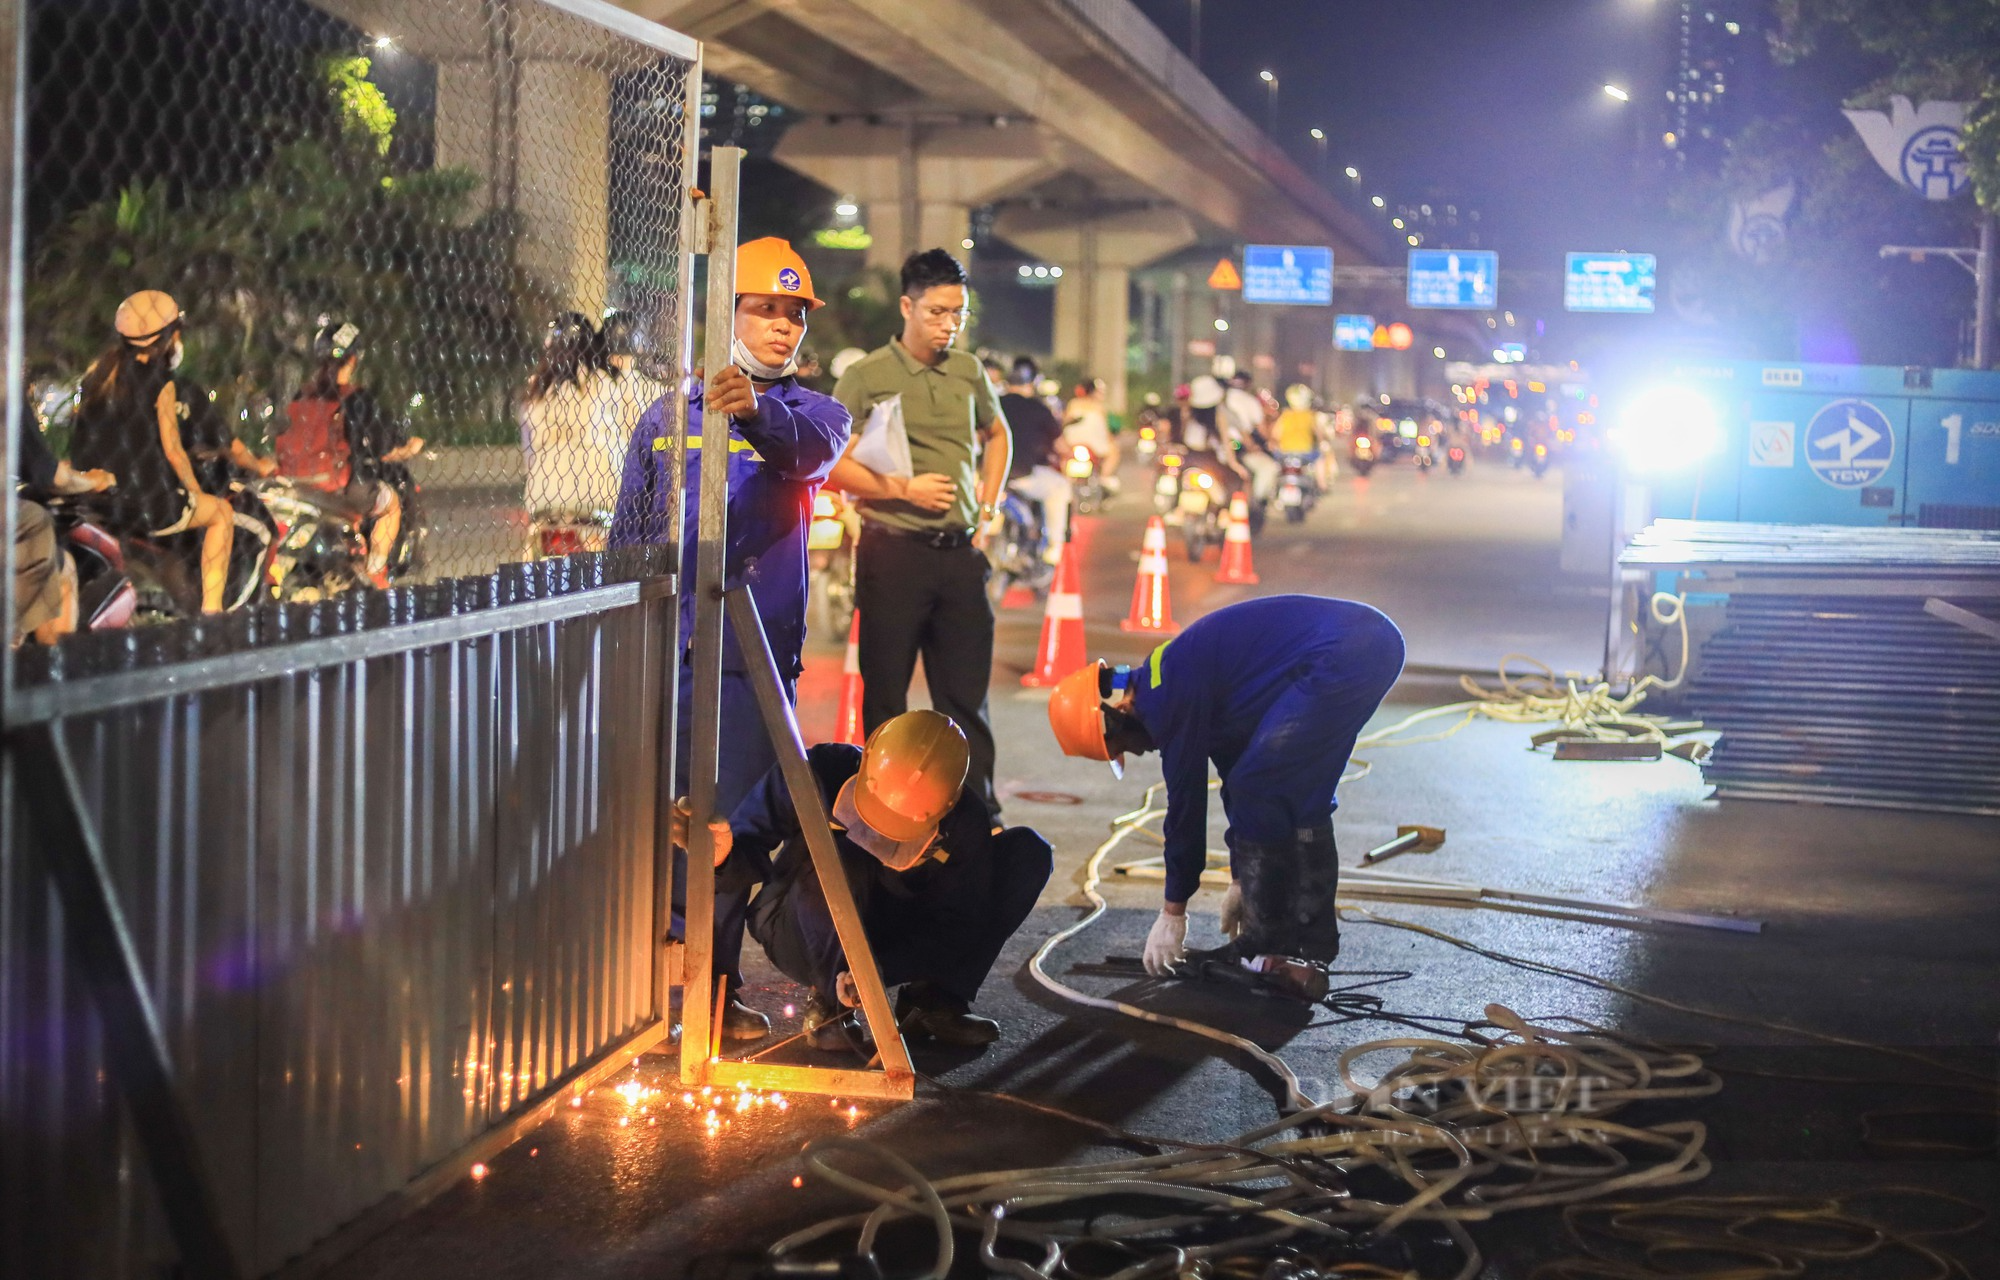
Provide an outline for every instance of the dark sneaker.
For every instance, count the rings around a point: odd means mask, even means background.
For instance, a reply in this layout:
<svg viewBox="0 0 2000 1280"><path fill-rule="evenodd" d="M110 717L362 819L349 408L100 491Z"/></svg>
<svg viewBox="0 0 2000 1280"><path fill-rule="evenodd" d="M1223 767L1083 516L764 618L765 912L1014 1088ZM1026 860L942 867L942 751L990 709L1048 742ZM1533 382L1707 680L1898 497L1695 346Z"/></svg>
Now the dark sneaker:
<svg viewBox="0 0 2000 1280"><path fill-rule="evenodd" d="M843 1008L823 997L815 990L809 994L804 1013L804 1033L809 1044L816 1050L833 1051L848 1049L872 1053L874 1043L854 1011Z"/></svg>
<svg viewBox="0 0 2000 1280"><path fill-rule="evenodd" d="M897 1015L899 1026L905 1035L924 1037L955 1047L982 1047L999 1039L1000 1025L992 1020L974 1015L960 1002L945 993L920 983L912 983L904 988L899 997Z"/></svg>
<svg viewBox="0 0 2000 1280"><path fill-rule="evenodd" d="M768 1016L744 1004L737 998L731 997L724 1009L723 1016L722 1037L725 1042L745 1042L763 1039L771 1033L771 1023Z"/></svg>

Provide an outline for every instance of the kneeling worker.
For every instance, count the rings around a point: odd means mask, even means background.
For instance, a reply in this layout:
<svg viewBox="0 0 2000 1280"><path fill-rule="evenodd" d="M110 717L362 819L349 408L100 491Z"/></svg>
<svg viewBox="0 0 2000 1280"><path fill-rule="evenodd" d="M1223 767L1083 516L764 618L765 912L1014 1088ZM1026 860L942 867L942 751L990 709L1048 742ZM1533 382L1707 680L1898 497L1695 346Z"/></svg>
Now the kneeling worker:
<svg viewBox="0 0 2000 1280"><path fill-rule="evenodd" d="M979 795L963 787L970 755L966 735L948 716L920 709L894 717L871 733L865 749L837 743L815 745L807 753L860 917L885 986L902 986L895 1012L903 1033L960 1046L982 1046L999 1037L998 1023L969 1013L970 1005L1004 945L1026 918L1052 872L1052 847L1038 832L1021 826L994 832L989 811ZM859 997L780 767L774 767L745 797L726 826L715 825L718 894L763 884L749 911L749 929L778 969L812 989L805 1018L809 1038L816 1049L860 1043L853 1013ZM687 814L675 812L674 839L685 846Z"/></svg>
<svg viewBox="0 0 2000 1280"><path fill-rule="evenodd" d="M1243 960L1266 954L1329 962L1339 947L1334 902L1338 868L1332 821L1336 789L1359 734L1401 672L1403 637L1387 616L1362 603L1293 594L1251 600L1209 614L1157 649L1138 670L1092 663L1060 681L1050 701L1050 722L1060 747L1071 756L1110 762L1122 776L1123 754L1160 751L1169 807L1163 825L1166 876L1164 905L1148 937L1143 961L1149 974L1162 975L1185 956L1186 908L1205 868L1209 761L1221 774L1232 882L1221 907L1222 925Z"/></svg>

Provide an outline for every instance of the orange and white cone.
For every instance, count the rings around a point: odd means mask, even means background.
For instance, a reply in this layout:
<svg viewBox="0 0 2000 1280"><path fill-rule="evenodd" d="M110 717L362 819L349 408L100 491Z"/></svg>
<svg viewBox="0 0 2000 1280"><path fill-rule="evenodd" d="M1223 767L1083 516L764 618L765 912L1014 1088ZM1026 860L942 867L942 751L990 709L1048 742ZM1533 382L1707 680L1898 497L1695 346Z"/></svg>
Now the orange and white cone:
<svg viewBox="0 0 2000 1280"><path fill-rule="evenodd" d="M1225 584L1257 584L1260 580L1253 567L1253 563L1247 497L1240 490L1232 496L1229 509L1229 520L1215 582Z"/></svg>
<svg viewBox="0 0 2000 1280"><path fill-rule="evenodd" d="M843 673L836 727L835 741L862 746L865 742L862 705L864 687L859 664L859 612L857 608L852 622L843 660Z"/></svg>
<svg viewBox="0 0 2000 1280"><path fill-rule="evenodd" d="M1160 515L1150 518L1144 534L1133 598L1128 618L1120 624L1124 631L1173 632L1179 629L1171 614L1167 573L1164 521Z"/></svg>
<svg viewBox="0 0 2000 1280"><path fill-rule="evenodd" d="M1087 662L1079 576L1073 543L1064 548L1046 603L1044 620L1035 667L1023 676L1021 683L1028 687L1050 687Z"/></svg>

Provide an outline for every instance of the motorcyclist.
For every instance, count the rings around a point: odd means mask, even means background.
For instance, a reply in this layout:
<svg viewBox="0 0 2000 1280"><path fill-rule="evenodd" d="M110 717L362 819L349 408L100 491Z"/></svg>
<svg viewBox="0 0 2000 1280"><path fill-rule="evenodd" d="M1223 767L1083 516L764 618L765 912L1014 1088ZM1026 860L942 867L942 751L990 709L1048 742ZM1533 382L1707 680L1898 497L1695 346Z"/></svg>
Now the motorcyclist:
<svg viewBox="0 0 2000 1280"><path fill-rule="evenodd" d="M546 327L540 362L529 380L518 415L526 464L525 504L538 531L555 526L580 526L597 531L569 549L601 550L616 502L625 447L641 416L663 394L660 385L632 370L630 327L613 315L600 332L579 312L563 312Z"/></svg>
<svg viewBox="0 0 2000 1280"><path fill-rule="evenodd" d="M1019 354L1005 372L1005 387L999 402L1014 439L1008 488L1041 504L1046 534L1044 555L1052 563L1056 562L1067 539L1072 486L1060 469L1059 445L1065 430L1035 391L1040 372L1032 358Z"/></svg>
<svg viewBox="0 0 2000 1280"><path fill-rule="evenodd" d="M291 478L331 498L335 506L365 528L369 544L365 572L374 587L388 588L387 562L402 528L403 504L388 470L419 454L426 441L407 434L405 422L389 413L371 391L356 381L365 346L358 325L323 316L311 348L318 363L288 407L289 428L278 440L279 468Z"/></svg>
<svg viewBox="0 0 2000 1280"><path fill-rule="evenodd" d="M1310 467L1317 485L1323 490L1327 483L1323 471L1323 416L1314 406L1314 397L1311 389L1303 384L1292 384L1285 392L1287 408L1279 416L1273 428L1273 440L1281 460L1297 458L1301 466Z"/></svg>
<svg viewBox="0 0 2000 1280"><path fill-rule="evenodd" d="M1188 412L1181 425L1181 442L1187 467L1206 465L1219 480L1232 475L1237 483L1246 486L1251 482L1250 474L1238 459L1236 444L1239 437L1233 418L1223 407L1224 390L1219 380L1205 373L1192 379L1189 385Z"/></svg>
<svg viewBox="0 0 2000 1280"><path fill-rule="evenodd" d="M111 471L122 481L106 507L107 524L118 534L159 537L200 529L200 611L210 614L222 610L235 529L230 504L202 487L183 431L194 407L181 399L173 372L182 359L184 318L175 300L163 291L147 290L131 295L119 306L114 324L119 342L96 360L84 375L70 451L80 469Z"/></svg>
<svg viewBox="0 0 2000 1280"><path fill-rule="evenodd" d="M105 470L78 471L50 452L27 397L23 397L15 474L19 490L12 566L14 577L13 643L17 645L31 635L40 644L52 644L76 628L77 588L75 564L67 551L60 548L54 523L47 508L32 498L105 492L116 484L116 476Z"/></svg>
<svg viewBox="0 0 2000 1280"><path fill-rule="evenodd" d="M1269 452L1264 431L1267 417L1265 406L1253 388L1248 372L1237 370L1230 374L1224 394L1224 409L1235 419L1240 445L1239 455L1243 468L1251 476L1250 497L1259 506L1269 502L1275 495L1283 467Z"/></svg>
<svg viewBox="0 0 2000 1280"><path fill-rule="evenodd" d="M1086 377L1076 386L1063 414L1062 442L1067 447L1083 446L1099 459L1100 480L1107 494L1116 494L1121 488L1117 472L1122 455L1110 430L1108 414L1104 401L1104 385L1100 379Z"/></svg>

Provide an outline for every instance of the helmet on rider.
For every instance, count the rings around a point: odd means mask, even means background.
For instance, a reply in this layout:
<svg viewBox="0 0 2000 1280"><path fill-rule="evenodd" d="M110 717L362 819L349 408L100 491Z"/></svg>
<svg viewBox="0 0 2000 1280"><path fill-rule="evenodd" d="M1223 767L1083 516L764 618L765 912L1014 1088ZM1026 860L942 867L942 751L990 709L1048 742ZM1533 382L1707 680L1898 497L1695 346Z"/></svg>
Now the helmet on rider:
<svg viewBox="0 0 2000 1280"><path fill-rule="evenodd" d="M796 298L805 302L809 311L824 305L824 301L816 297L809 272L803 260L786 240L776 237L765 237L739 246L736 257L735 291L737 295L760 294Z"/></svg>
<svg viewBox="0 0 2000 1280"><path fill-rule="evenodd" d="M130 295L118 307L114 322L116 331L127 347L144 348L168 337L182 325L184 318L175 300L167 293L157 290L143 290Z"/></svg>
<svg viewBox="0 0 2000 1280"><path fill-rule="evenodd" d="M631 313L617 308L606 309L598 328L598 349L606 360L637 355L638 322Z"/></svg>
<svg viewBox="0 0 2000 1280"><path fill-rule="evenodd" d="M1123 754L1114 756L1108 747L1103 697L1105 680L1109 673L1107 665L1100 659L1067 675L1056 686L1049 701L1049 719L1054 736L1065 755L1110 763L1114 776L1122 777L1124 763Z"/></svg>
<svg viewBox="0 0 2000 1280"><path fill-rule="evenodd" d="M1037 362L1028 355L1023 354L1015 356L1007 375L1008 385L1012 387L1027 387L1032 389L1040 377L1040 372Z"/></svg>
<svg viewBox="0 0 2000 1280"><path fill-rule="evenodd" d="M1214 408L1222 403L1224 396L1222 385L1213 375L1197 375L1188 385L1190 405L1198 409Z"/></svg>
<svg viewBox="0 0 2000 1280"><path fill-rule="evenodd" d="M948 716L930 709L902 713L880 725L868 738L853 786L852 805L861 819L876 832L901 844L928 838L959 799L969 764L969 745L964 733Z"/></svg>
<svg viewBox="0 0 2000 1280"><path fill-rule="evenodd" d="M312 342L312 353L315 359L341 361L362 349L360 328L351 321L339 320L323 314L319 319L319 327Z"/></svg>

